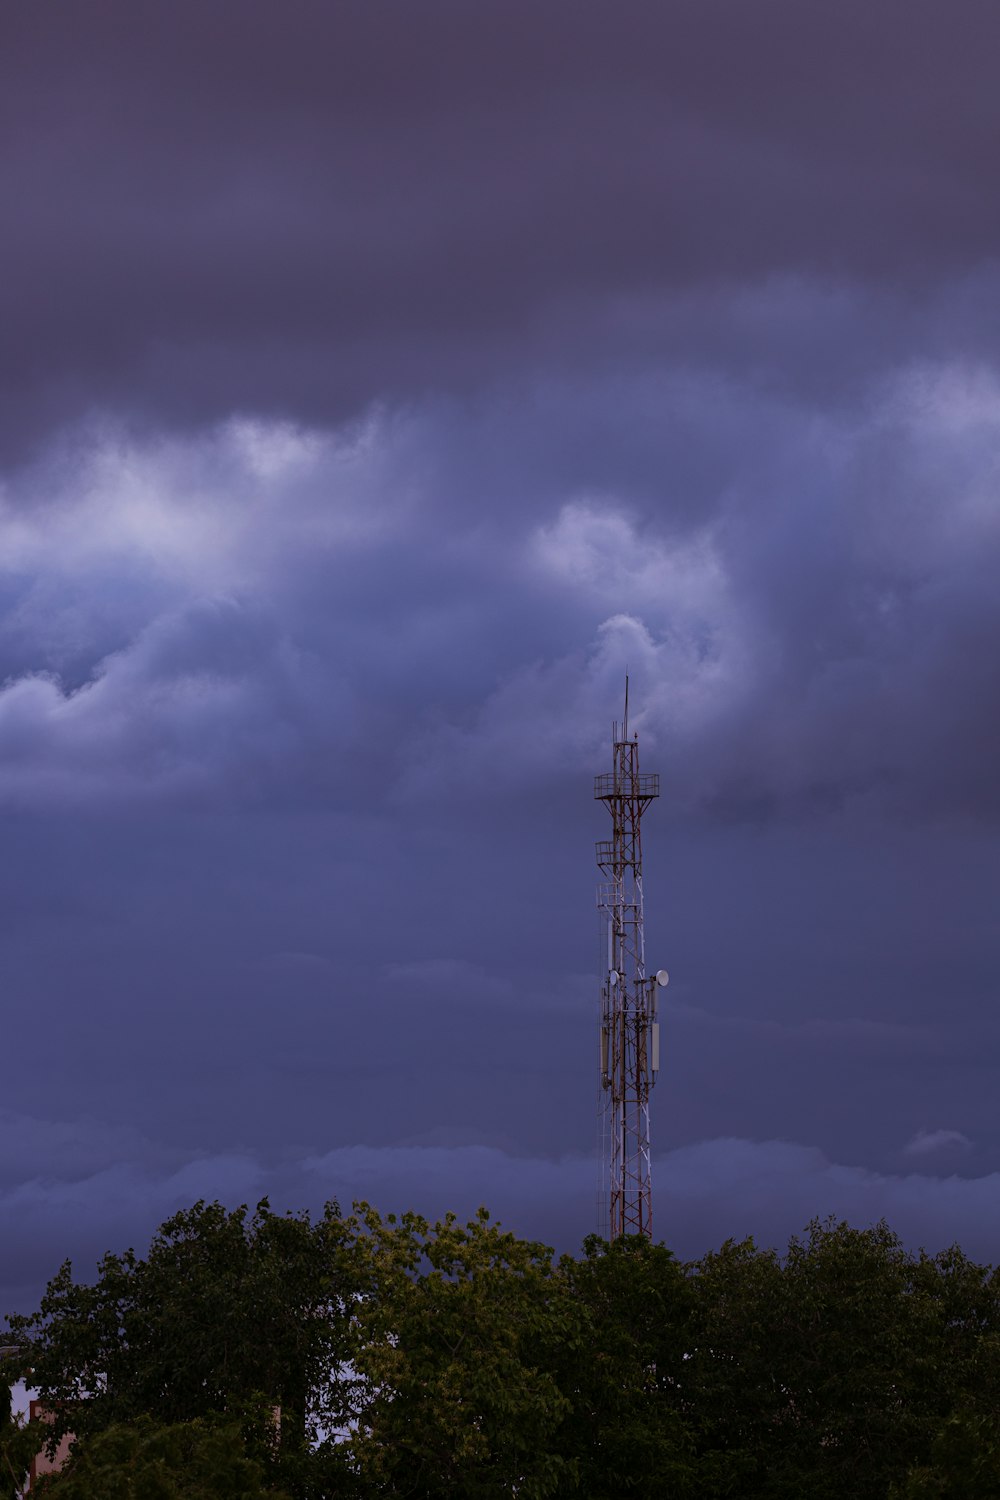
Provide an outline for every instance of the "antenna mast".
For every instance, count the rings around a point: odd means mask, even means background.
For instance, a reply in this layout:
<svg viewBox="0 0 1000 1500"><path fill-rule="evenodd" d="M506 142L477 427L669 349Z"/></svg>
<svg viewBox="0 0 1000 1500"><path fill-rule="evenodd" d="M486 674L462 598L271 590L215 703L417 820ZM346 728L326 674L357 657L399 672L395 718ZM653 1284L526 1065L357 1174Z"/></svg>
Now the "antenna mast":
<svg viewBox="0 0 1000 1500"><path fill-rule="evenodd" d="M612 838L596 844L597 864L605 879L596 893L602 928L602 1001L600 1043L601 1092L600 1096L601 1174L599 1206L602 1231L607 1224L610 1240L630 1233L652 1238L651 1201L649 1094L659 1068L659 1027L656 1018L656 996L668 977L664 969L648 980L645 973L641 839L641 818L652 800L659 796L659 775L639 773L637 736L628 739L628 679L626 675L624 721L613 727L611 772L596 776L594 796L606 805L612 817Z"/></svg>

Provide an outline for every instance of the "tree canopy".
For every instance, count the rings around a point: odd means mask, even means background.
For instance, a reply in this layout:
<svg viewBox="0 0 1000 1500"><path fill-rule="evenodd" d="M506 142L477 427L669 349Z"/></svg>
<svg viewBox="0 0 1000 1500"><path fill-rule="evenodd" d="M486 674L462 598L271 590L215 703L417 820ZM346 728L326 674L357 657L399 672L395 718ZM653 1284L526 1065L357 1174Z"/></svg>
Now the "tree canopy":
<svg viewBox="0 0 1000 1500"><path fill-rule="evenodd" d="M54 1500L269 1495L318 1500L336 1496L518 1497L655 1497L787 1500L902 1500L1000 1495L1000 1280L955 1248L934 1256L909 1252L885 1224L866 1229L816 1221L781 1254L748 1241L733 1242L689 1265L644 1239L588 1240L576 1258L518 1238L480 1214L464 1226L451 1215L433 1226L416 1214L383 1217L363 1203L347 1218L331 1203L318 1219L200 1202L162 1225L144 1258L131 1250L105 1255L93 1282L78 1281L68 1261L56 1272L34 1314L10 1318L8 1374L29 1374L54 1420L47 1432L77 1435L69 1465L46 1485ZM0 1399L0 1497L24 1456L25 1434L13 1428Z"/></svg>
<svg viewBox="0 0 1000 1500"><path fill-rule="evenodd" d="M144 1415L131 1424L113 1425L91 1435L64 1473L43 1477L33 1488L33 1494L57 1500L169 1500L291 1500L267 1472L268 1466L246 1452L246 1437L239 1425L203 1419L163 1425Z"/></svg>

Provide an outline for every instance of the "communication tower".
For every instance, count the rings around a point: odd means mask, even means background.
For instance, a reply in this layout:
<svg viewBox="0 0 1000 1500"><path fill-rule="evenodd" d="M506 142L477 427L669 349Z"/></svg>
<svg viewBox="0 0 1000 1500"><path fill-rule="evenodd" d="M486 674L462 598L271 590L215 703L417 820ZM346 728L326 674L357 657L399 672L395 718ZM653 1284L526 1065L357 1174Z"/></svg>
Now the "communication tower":
<svg viewBox="0 0 1000 1500"><path fill-rule="evenodd" d="M659 1027L657 1019L657 993L669 980L665 969L646 979L644 948L641 819L652 800L659 796L659 775L639 773L637 736L628 733L628 680L626 676L624 721L613 726L611 772L595 776L595 798L606 805L612 817L612 838L596 844L597 864L605 879L598 887L597 902L601 920L602 1003L600 1037L600 1109L601 1171L599 1210L602 1229L607 1224L610 1240L630 1233L652 1238L649 1094L659 1068Z"/></svg>

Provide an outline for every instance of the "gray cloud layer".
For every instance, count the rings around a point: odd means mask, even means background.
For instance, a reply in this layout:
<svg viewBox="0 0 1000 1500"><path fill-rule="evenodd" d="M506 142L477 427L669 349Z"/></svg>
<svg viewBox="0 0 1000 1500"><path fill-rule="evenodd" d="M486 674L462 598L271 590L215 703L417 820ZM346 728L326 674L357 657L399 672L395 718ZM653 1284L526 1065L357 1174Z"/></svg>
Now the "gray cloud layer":
<svg viewBox="0 0 1000 1500"><path fill-rule="evenodd" d="M73 1256L78 1276L91 1275L95 1261L108 1247L143 1246L155 1225L200 1196L255 1202L263 1195L314 1207L335 1196L346 1211L357 1198L377 1202L386 1212L418 1204L432 1217L453 1210L472 1216L489 1186L492 1210L506 1225L572 1251L593 1228L594 1163L580 1156L550 1160L511 1155L488 1146L343 1147L321 1155L264 1159L245 1153L168 1157L155 1167L131 1155L137 1143L96 1130L89 1141L79 1128L74 1132L76 1157L67 1176L0 1183L0 1210L11 1227L5 1248L5 1277L0 1286L5 1308L37 1296L39 1274L57 1269L38 1265L39 1245L59 1247L57 1254ZM860 1224L887 1217L911 1242L935 1250L959 1239L969 1253L989 1257L1000 1231L996 1173L980 1178L879 1173L835 1164L817 1150L782 1141L755 1142L720 1138L666 1153L655 1160L660 1230L682 1255L695 1255L734 1232L756 1234L763 1244L796 1233L811 1217L833 1213ZM40 1120L6 1119L2 1138L46 1142L61 1129ZM14 1171L19 1178L28 1164L20 1155Z"/></svg>

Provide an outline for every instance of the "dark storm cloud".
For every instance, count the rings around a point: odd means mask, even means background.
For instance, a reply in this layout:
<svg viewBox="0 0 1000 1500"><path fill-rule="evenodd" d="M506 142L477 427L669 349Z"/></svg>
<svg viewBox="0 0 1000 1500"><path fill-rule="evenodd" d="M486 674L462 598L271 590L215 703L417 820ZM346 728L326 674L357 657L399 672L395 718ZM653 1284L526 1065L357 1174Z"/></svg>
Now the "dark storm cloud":
<svg viewBox="0 0 1000 1500"><path fill-rule="evenodd" d="M198 423L243 407L323 421L363 409L372 398L489 384L526 367L673 353L678 296L794 276L906 289L910 313L994 259L1000 222L993 185L995 55L1000 29L993 7L900 3L804 9L800 4L545 5L211 4L110 4L58 13L26 5L7 18L3 53L5 238L3 387L8 443L98 405ZM996 330L995 298L981 298L978 338ZM730 326L716 355L738 359L739 329ZM631 307L646 330L638 341L620 321ZM892 343L911 343L897 324Z"/></svg>

